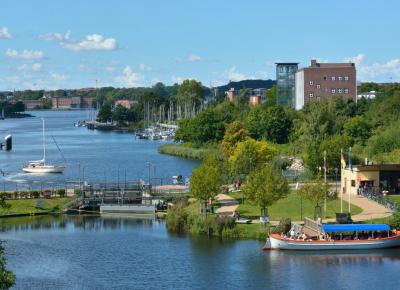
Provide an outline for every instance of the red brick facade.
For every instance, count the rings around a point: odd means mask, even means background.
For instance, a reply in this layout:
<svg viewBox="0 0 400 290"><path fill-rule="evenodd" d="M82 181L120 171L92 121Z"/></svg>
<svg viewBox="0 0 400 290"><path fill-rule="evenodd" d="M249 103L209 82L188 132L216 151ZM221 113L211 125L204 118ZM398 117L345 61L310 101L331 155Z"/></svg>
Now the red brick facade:
<svg viewBox="0 0 400 290"><path fill-rule="evenodd" d="M355 63L318 63L314 60L311 61L311 66L306 68L301 69L295 74L301 76L303 71L304 81L302 77L298 78L303 84L305 90L300 90L304 95L304 105L309 102L315 100L324 99L328 100L334 97L339 96L346 100L351 98L355 103L357 98L356 75ZM301 87L301 83L296 83L296 85ZM297 100L299 96L296 95Z"/></svg>

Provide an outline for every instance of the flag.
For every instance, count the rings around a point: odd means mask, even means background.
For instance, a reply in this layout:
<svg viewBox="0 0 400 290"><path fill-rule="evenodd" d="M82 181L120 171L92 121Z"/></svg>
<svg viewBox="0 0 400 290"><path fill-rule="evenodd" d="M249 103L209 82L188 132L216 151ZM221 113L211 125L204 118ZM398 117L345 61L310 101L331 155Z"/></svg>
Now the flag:
<svg viewBox="0 0 400 290"><path fill-rule="evenodd" d="M341 165L342 169L345 169L346 168L346 164L345 159L343 153L343 149L341 149Z"/></svg>
<svg viewBox="0 0 400 290"><path fill-rule="evenodd" d="M348 155L349 161L349 168L351 171L352 173L353 171L352 162L351 151L351 147L349 147L349 157Z"/></svg>

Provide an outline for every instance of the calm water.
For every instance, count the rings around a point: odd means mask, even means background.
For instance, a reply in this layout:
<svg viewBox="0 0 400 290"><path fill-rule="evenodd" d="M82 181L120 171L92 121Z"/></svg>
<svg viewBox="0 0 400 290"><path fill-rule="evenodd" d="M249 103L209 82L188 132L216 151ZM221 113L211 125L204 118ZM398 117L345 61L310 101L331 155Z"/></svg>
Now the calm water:
<svg viewBox="0 0 400 290"><path fill-rule="evenodd" d="M18 187L22 187L26 181L46 182L50 181L61 183L79 180L79 177L92 181L97 180L115 181L119 178L122 183L126 178L130 180L143 179L147 180L149 175L149 168L147 164L151 162L150 171L150 178L162 178L164 183L171 183L171 176L181 174L185 177L189 177L193 168L197 166L199 162L158 154L157 147L166 143L161 141L137 140L132 133L103 132L89 130L83 127L77 128L73 126L74 122L88 118L88 111L34 111L35 118L10 119L0 120L0 136L1 140L9 131L13 136L13 148L11 152L0 151L0 169L6 173L4 178L0 175L0 187L5 186L15 189L15 181ZM30 160L39 160L43 157L42 136L42 116L46 122L47 148L46 152L49 160L56 163L63 163L62 156L58 150L51 136L55 139L65 157L67 166L64 174L40 175L24 174L21 169L23 164Z"/></svg>
<svg viewBox="0 0 400 290"><path fill-rule="evenodd" d="M6 231L0 234L5 246L8 260L8 266L16 273L17 279L16 289L301 289L398 289L398 273L400 269L400 250L383 250L372 252L336 253L266 252L261 251L262 243L255 241L237 241L225 242L215 239L181 237L168 234L163 222L138 220L132 218L70 217L54 217L19 218L0 220L1 228Z"/></svg>

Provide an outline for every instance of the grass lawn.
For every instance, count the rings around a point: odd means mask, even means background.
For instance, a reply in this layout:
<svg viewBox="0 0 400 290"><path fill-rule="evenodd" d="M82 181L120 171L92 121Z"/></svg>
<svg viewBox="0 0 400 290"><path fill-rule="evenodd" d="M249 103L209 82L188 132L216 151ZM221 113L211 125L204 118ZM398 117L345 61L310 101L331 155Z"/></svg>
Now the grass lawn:
<svg viewBox="0 0 400 290"><path fill-rule="evenodd" d="M389 195L385 198L388 200L395 202L400 203L400 195Z"/></svg>
<svg viewBox="0 0 400 290"><path fill-rule="evenodd" d="M290 218L295 221L301 221L301 199L296 193L292 192L284 199L280 200L275 204L268 209L270 218L275 221L279 220L282 218ZM251 204L245 200L245 203L240 205L238 209L239 214L242 216L251 218L260 216L260 207ZM336 199L338 200L328 201L327 206L327 218L335 218L336 212L340 212L340 199ZM313 218L314 212L314 207L310 201L303 199L303 218L308 217ZM360 213L362 211L359 207L352 205L351 210L353 215ZM241 202L241 193L235 193L233 196ZM347 209L349 204L345 201L343 201L343 208ZM323 202L321 205L322 212L323 214Z"/></svg>
<svg viewBox="0 0 400 290"><path fill-rule="evenodd" d="M11 200L7 200L6 203L11 206L8 208L0 208L0 215L9 214L25 214L56 211L62 210L65 203L71 199L69 198L53 198L51 199L27 199ZM39 207L35 206L37 200L43 201L43 205Z"/></svg>

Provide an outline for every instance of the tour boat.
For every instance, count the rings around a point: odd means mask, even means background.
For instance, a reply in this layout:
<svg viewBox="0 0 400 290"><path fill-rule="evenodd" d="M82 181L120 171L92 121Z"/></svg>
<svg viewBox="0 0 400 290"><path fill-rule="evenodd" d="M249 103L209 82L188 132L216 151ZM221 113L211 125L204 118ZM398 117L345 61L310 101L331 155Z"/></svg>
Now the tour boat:
<svg viewBox="0 0 400 290"><path fill-rule="evenodd" d="M292 250L317 251L325 250L362 250L398 247L400 246L400 232L392 231L388 225L384 224L327 224L320 227L321 231L316 239L301 237L301 235L296 237L288 237L278 234L271 234L264 248L265 249ZM342 233L351 233L352 239L345 239L346 235ZM339 239L333 239L334 234L335 235L339 236ZM380 233L378 237L374 236L377 232ZM365 238L362 237L358 238L360 236L364 236Z"/></svg>
<svg viewBox="0 0 400 290"><path fill-rule="evenodd" d="M41 160L33 161L29 161L29 163L23 166L22 170L27 173L63 173L65 166L61 165L56 165L46 164L46 157L45 136L45 130L44 119L42 119L43 123L43 159Z"/></svg>

